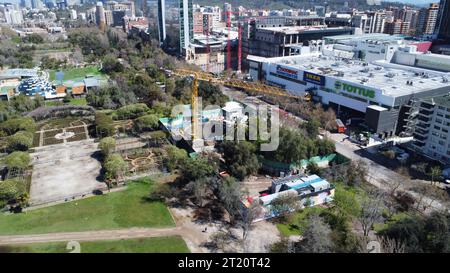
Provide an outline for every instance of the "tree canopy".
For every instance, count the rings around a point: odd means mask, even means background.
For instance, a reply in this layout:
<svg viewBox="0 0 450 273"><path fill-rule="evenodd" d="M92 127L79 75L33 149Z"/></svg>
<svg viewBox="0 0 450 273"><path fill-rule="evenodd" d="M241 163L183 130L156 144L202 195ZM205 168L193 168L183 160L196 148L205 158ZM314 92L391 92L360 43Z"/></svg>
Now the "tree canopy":
<svg viewBox="0 0 450 273"><path fill-rule="evenodd" d="M9 170L14 169L22 170L27 168L30 165L31 161L30 155L27 152L15 151L4 158L6 165Z"/></svg>
<svg viewBox="0 0 450 273"><path fill-rule="evenodd" d="M99 149L101 150L104 157L108 157L111 153L115 151L116 145L116 141L114 138L110 137L106 137L101 139L99 145Z"/></svg>
<svg viewBox="0 0 450 273"><path fill-rule="evenodd" d="M225 165L229 173L240 180L242 180L249 175L254 174L258 171L259 167L259 162L255 152L255 147L252 143L245 141L236 142L232 141L223 141L219 146L219 150L223 151L223 157L225 161Z"/></svg>

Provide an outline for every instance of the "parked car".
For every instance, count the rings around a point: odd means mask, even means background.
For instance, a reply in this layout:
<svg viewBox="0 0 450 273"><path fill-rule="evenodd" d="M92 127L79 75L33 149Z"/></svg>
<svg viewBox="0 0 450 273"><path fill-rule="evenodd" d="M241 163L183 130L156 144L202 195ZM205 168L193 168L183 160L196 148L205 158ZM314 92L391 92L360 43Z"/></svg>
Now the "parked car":
<svg viewBox="0 0 450 273"><path fill-rule="evenodd" d="M396 157L397 160L401 162L405 162L409 157L409 154L405 152L406 153L402 153Z"/></svg>

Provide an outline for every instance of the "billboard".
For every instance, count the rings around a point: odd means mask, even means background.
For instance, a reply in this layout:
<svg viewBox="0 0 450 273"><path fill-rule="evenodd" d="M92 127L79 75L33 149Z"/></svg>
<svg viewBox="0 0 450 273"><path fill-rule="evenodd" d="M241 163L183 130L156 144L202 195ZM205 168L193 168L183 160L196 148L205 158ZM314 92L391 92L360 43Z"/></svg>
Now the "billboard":
<svg viewBox="0 0 450 273"><path fill-rule="evenodd" d="M291 69L283 67L279 65L277 65L276 69L276 73L283 76L294 79L298 79L298 71Z"/></svg>
<svg viewBox="0 0 450 273"><path fill-rule="evenodd" d="M325 84L325 77L323 76L308 72L305 71L304 74L303 79L304 81L318 85L324 86Z"/></svg>
<svg viewBox="0 0 450 273"><path fill-rule="evenodd" d="M361 96L368 98L375 98L375 92L374 90L363 87L357 86L351 84L345 83L338 81L336 81L335 84L335 89L341 91L341 90Z"/></svg>

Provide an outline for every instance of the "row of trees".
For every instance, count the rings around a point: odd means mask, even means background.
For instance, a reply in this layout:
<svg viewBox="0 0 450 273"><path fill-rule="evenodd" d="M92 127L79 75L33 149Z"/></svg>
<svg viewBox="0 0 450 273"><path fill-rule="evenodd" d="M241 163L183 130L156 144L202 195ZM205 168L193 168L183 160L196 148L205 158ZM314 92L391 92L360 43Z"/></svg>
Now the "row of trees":
<svg viewBox="0 0 450 273"><path fill-rule="evenodd" d="M107 183L110 188L112 185L112 181L115 181L116 184L118 184L128 170L128 164L123 158L120 154L115 153L116 146L116 142L114 138L110 137L105 137L100 140L99 144L99 148L102 153L102 164L105 171L104 177Z"/></svg>
<svg viewBox="0 0 450 273"><path fill-rule="evenodd" d="M317 134L313 136L309 136L308 133L300 129L296 130L281 127L279 133L279 146L275 151L263 152L262 154L265 158L280 162L291 164L294 163L299 163L301 160L308 159L315 156L322 156L330 154L335 151L335 143L327 139L321 139L317 138Z"/></svg>

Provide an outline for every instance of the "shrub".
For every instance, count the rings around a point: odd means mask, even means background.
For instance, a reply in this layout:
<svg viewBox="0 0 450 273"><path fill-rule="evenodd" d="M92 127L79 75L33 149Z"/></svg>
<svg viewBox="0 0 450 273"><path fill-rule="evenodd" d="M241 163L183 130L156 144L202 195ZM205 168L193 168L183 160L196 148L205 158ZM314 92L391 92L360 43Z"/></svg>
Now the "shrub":
<svg viewBox="0 0 450 273"><path fill-rule="evenodd" d="M104 137L111 136L114 134L115 130L113 124L113 120L109 116L104 113L97 113L95 117L96 131L98 137Z"/></svg>
<svg viewBox="0 0 450 273"><path fill-rule="evenodd" d="M29 149L32 146L33 142L33 134L29 132L25 131L19 131L13 135L8 137L7 141L8 145L8 150L11 151L25 151Z"/></svg>
<svg viewBox="0 0 450 273"><path fill-rule="evenodd" d="M110 137L106 137L101 139L99 144L99 148L102 152L105 157L107 157L110 153L114 152L116 146L116 142L114 138Z"/></svg>
<svg viewBox="0 0 450 273"><path fill-rule="evenodd" d="M157 115L151 114L149 115L145 115L138 118L134 121L134 127L137 132L150 131L158 129L159 125L159 118Z"/></svg>
<svg viewBox="0 0 450 273"><path fill-rule="evenodd" d="M137 104L132 104L124 106L116 110L116 118L120 120L127 119L134 119L141 116L145 114L149 109L146 104L140 103L135 103Z"/></svg>
<svg viewBox="0 0 450 273"><path fill-rule="evenodd" d="M34 121L31 117L17 117L19 118L14 118L4 121L0 126L1 130L5 132L8 135L12 135L19 131L34 131L36 126L35 122Z"/></svg>
<svg viewBox="0 0 450 273"><path fill-rule="evenodd" d="M9 170L14 169L21 169L21 170L25 169L30 165L31 161L30 155L26 152L16 151L12 153L5 157L5 161L6 165Z"/></svg>

